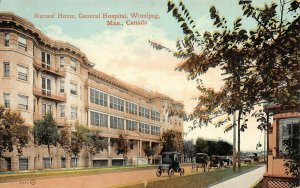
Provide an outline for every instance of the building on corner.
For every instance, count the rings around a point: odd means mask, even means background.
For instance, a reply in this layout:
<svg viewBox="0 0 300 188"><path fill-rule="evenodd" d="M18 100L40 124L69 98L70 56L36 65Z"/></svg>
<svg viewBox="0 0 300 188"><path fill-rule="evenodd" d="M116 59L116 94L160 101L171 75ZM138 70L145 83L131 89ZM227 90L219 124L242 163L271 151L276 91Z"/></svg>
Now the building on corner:
<svg viewBox="0 0 300 188"><path fill-rule="evenodd" d="M0 104L6 108L19 111L28 127L32 127L35 120L42 118L47 113L52 113L60 129L78 122L89 127L97 128L102 131L103 136L107 137L110 143L108 149L93 156L93 166L106 166L122 164L123 155L117 155L115 150L116 140L122 133L129 142L130 148L128 156L130 164L137 164L146 163L146 159L142 148L144 144L149 144L156 152L154 159L158 159L158 153L161 148L161 140L160 136L163 131L170 129L183 132L183 122L182 118L170 112L174 110L183 111L184 104L165 95L138 87L115 78L93 68L94 63L90 62L85 54L76 47L66 42L53 40L45 35L29 21L9 12L1 12L0 17L0 75L1 79L0 90ZM48 167L49 161L48 155L45 147L29 144L24 150L22 156L18 156L16 152L6 153L5 158L0 161L0 171L13 170L11 171L43 169ZM60 147L52 148L52 168L67 168L75 164L75 158L66 154ZM82 167L87 166L86 153L81 152L78 165Z"/></svg>

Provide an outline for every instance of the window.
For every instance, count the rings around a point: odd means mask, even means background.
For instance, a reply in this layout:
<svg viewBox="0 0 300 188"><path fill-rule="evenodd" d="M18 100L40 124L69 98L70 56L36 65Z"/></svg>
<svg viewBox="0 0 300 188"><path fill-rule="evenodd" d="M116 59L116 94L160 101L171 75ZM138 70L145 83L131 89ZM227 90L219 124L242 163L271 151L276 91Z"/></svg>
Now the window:
<svg viewBox="0 0 300 188"><path fill-rule="evenodd" d="M146 134L150 134L150 125L149 125L145 123L140 122L139 125L139 132L142 133Z"/></svg>
<svg viewBox="0 0 300 188"><path fill-rule="evenodd" d="M10 63L8 62L4 62L3 65L3 76L5 77L9 77L10 75Z"/></svg>
<svg viewBox="0 0 300 188"><path fill-rule="evenodd" d="M156 126L151 126L151 135L161 136L160 135L160 127Z"/></svg>
<svg viewBox="0 0 300 188"><path fill-rule="evenodd" d="M63 68L65 64L64 61L64 57L60 57L60 62L59 60L60 64L60 68Z"/></svg>
<svg viewBox="0 0 300 188"><path fill-rule="evenodd" d="M126 102L126 112L132 114L137 115L137 105L133 103L129 102Z"/></svg>
<svg viewBox="0 0 300 188"><path fill-rule="evenodd" d="M60 93L64 93L65 92L65 88L64 84L65 86L65 82L62 78L62 80L60 80L60 90L59 88Z"/></svg>
<svg viewBox="0 0 300 188"><path fill-rule="evenodd" d="M70 66L73 71L76 71L77 62L76 59L72 58L71 57L71 62Z"/></svg>
<svg viewBox="0 0 300 188"><path fill-rule="evenodd" d="M108 95L95 89L92 89L91 87L90 92L90 102L96 104L107 107L107 103Z"/></svg>
<svg viewBox="0 0 300 188"><path fill-rule="evenodd" d="M120 111L124 111L124 100L121 99L113 96L110 96L110 108L115 109Z"/></svg>
<svg viewBox="0 0 300 188"><path fill-rule="evenodd" d="M10 94L8 93L3 93L4 105L5 108L10 108L10 99L9 98Z"/></svg>
<svg viewBox="0 0 300 188"><path fill-rule="evenodd" d="M76 119L77 117L77 107L71 106L71 117L72 119Z"/></svg>
<svg viewBox="0 0 300 188"><path fill-rule="evenodd" d="M70 83L70 93L74 95L77 95L77 85L73 83Z"/></svg>
<svg viewBox="0 0 300 188"><path fill-rule="evenodd" d="M18 73L18 79L26 81L28 80L28 68L24 66L20 65L19 64L17 69Z"/></svg>
<svg viewBox="0 0 300 188"><path fill-rule="evenodd" d="M9 47L10 43L10 40L9 33L5 33L4 36L5 34L4 41L4 46Z"/></svg>
<svg viewBox="0 0 300 188"><path fill-rule="evenodd" d="M61 168L66 168L66 157L61 157Z"/></svg>
<svg viewBox="0 0 300 188"><path fill-rule="evenodd" d="M139 109L139 114L141 117L150 118L150 110L149 109L142 106L140 106Z"/></svg>
<svg viewBox="0 0 300 188"><path fill-rule="evenodd" d="M151 110L151 119L159 122L160 120L160 113L154 110Z"/></svg>
<svg viewBox="0 0 300 188"><path fill-rule="evenodd" d="M41 54L42 52L41 56L42 54L42 67L45 68L50 69L51 65L51 55L47 53L42 51Z"/></svg>
<svg viewBox="0 0 300 188"><path fill-rule="evenodd" d="M279 120L279 150L283 152L285 152L286 148L284 144L285 141L289 139L292 135L296 135L299 136L300 122L300 118L291 118L289 119L285 119Z"/></svg>
<svg viewBox="0 0 300 188"><path fill-rule="evenodd" d="M51 168L51 165L49 164L52 164L52 163L50 163L50 161L51 159L51 162L52 162L52 159L53 158L45 157L43 159L44 168L47 169Z"/></svg>
<svg viewBox="0 0 300 188"><path fill-rule="evenodd" d="M90 113L91 115L91 125L104 127L108 127L108 115L107 115L100 113L91 111Z"/></svg>
<svg viewBox="0 0 300 188"><path fill-rule="evenodd" d="M51 79L50 79L46 77L42 77L42 94L44 95L51 96Z"/></svg>
<svg viewBox="0 0 300 188"><path fill-rule="evenodd" d="M125 130L124 129L124 119L112 116L110 118L110 128L117 129Z"/></svg>
<svg viewBox="0 0 300 188"><path fill-rule="evenodd" d="M19 169L20 171L27 170L28 170L28 158L19 158Z"/></svg>
<svg viewBox="0 0 300 188"><path fill-rule="evenodd" d="M42 115L46 115L47 114L52 113L52 105L50 104L43 103L42 106Z"/></svg>
<svg viewBox="0 0 300 188"><path fill-rule="evenodd" d="M26 51L27 51L27 42L25 38L19 36L18 39L18 45L19 49Z"/></svg>
<svg viewBox="0 0 300 188"><path fill-rule="evenodd" d="M130 120L127 120L126 123L126 130L134 131L137 130L137 124L138 122Z"/></svg>
<svg viewBox="0 0 300 188"><path fill-rule="evenodd" d="M19 106L18 104L19 108L19 109L28 110L28 96L20 95L19 96Z"/></svg>
<svg viewBox="0 0 300 188"><path fill-rule="evenodd" d="M65 105L60 105L60 117L65 117Z"/></svg>

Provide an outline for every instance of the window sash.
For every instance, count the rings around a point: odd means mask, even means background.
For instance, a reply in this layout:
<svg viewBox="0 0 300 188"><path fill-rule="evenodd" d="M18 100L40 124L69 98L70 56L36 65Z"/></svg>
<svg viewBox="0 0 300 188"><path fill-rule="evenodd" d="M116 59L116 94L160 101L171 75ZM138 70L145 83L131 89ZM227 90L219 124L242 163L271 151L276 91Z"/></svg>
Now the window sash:
<svg viewBox="0 0 300 188"><path fill-rule="evenodd" d="M60 57L60 67L63 68L65 64L64 59L64 57Z"/></svg>
<svg viewBox="0 0 300 188"><path fill-rule="evenodd" d="M10 43L10 38L9 33L5 33L5 37L4 41L5 39L4 44L7 48L8 47Z"/></svg>
<svg viewBox="0 0 300 188"><path fill-rule="evenodd" d="M65 81L64 80L60 80L60 93L64 93L65 92L64 88L65 88L64 84L65 86Z"/></svg>
<svg viewBox="0 0 300 188"><path fill-rule="evenodd" d="M279 150L284 153L285 153L285 149L286 149L284 145L284 141L289 139L294 133L295 131L299 131L300 123L300 118L292 118L288 119L285 119L279 120Z"/></svg>
<svg viewBox="0 0 300 188"><path fill-rule="evenodd" d="M110 108L115 109L120 111L124 111L124 100L121 99L113 96L110 96Z"/></svg>
<svg viewBox="0 0 300 188"><path fill-rule="evenodd" d="M25 50L26 52L27 48L27 42L25 38L18 36L18 43L19 49Z"/></svg>
<svg viewBox="0 0 300 188"><path fill-rule="evenodd" d="M28 80L28 68L20 65L19 64L17 69L18 71L18 79L26 81Z"/></svg>
<svg viewBox="0 0 300 188"><path fill-rule="evenodd" d="M70 66L73 71L77 71L76 70L77 61L73 58L71 58L71 61Z"/></svg>
<svg viewBox="0 0 300 188"><path fill-rule="evenodd" d="M76 117L77 119L77 107L71 107L71 118L75 119Z"/></svg>
<svg viewBox="0 0 300 188"><path fill-rule="evenodd" d="M70 93L74 95L77 95L77 85L72 83L70 85Z"/></svg>
<svg viewBox="0 0 300 188"><path fill-rule="evenodd" d="M60 117L65 117L65 105L60 105Z"/></svg>
<svg viewBox="0 0 300 188"><path fill-rule="evenodd" d="M52 113L52 106L53 105L44 103L43 105L42 103L42 115L45 115L49 113Z"/></svg>
<svg viewBox="0 0 300 188"><path fill-rule="evenodd" d="M10 108L10 101L9 97L10 99L10 94L9 93L5 93L3 94L4 104L5 109L6 108Z"/></svg>
<svg viewBox="0 0 300 188"><path fill-rule="evenodd" d="M3 73L4 77L9 77L10 75L10 63L6 62L4 62L3 65Z"/></svg>
<svg viewBox="0 0 300 188"><path fill-rule="evenodd" d="M28 96L19 95L19 109L29 110L28 109Z"/></svg>

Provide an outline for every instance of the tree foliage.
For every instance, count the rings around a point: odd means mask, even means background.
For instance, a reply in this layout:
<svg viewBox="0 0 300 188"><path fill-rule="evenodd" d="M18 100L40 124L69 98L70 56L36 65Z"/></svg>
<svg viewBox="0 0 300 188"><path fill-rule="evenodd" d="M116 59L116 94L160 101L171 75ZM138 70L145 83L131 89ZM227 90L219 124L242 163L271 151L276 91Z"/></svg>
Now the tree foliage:
<svg viewBox="0 0 300 188"><path fill-rule="evenodd" d="M148 163L150 159L150 157L154 156L155 152L151 146L150 148L150 144L145 144L143 147L144 152L146 157L148 158Z"/></svg>
<svg viewBox="0 0 300 188"><path fill-rule="evenodd" d="M186 139L183 143L183 154L186 160L187 159L192 159L192 158L195 154L195 146L194 146L192 141L187 141Z"/></svg>
<svg viewBox="0 0 300 188"><path fill-rule="evenodd" d="M120 154L122 154L124 159L125 164L126 166L127 160L127 155L129 150L128 145L128 140L124 138L125 137L121 134L120 133L117 143L117 152L118 156Z"/></svg>
<svg viewBox="0 0 300 188"><path fill-rule="evenodd" d="M69 155L74 155L76 159L84 148L89 154L90 156L90 163L92 159L91 156L102 151L108 147L107 139L101 136L101 131L92 129L90 129L86 126L81 125L76 123L75 127L75 131L71 131L70 129L65 129L61 131L60 136L60 144Z"/></svg>
<svg viewBox="0 0 300 188"><path fill-rule="evenodd" d="M300 24L299 9L299 2L295 0L290 1L284 0L280 0L278 4L274 2L265 5L261 8L255 7L250 3L243 3L242 8L243 15L239 17L230 25L226 18L222 16L215 6L210 7L210 17L216 30L212 32L210 31L204 31L202 35L198 32L194 21L185 5L181 2L177 5L171 1L168 2L168 10L178 22L185 37L176 41L176 49L175 51L158 43L149 41L150 45L157 50L165 50L171 53L175 56L184 60L177 68L178 71L184 71L188 73L188 79L197 80L199 93L198 104L195 108L193 113L189 115L187 120L193 121L193 125L189 128L192 130L212 122L213 118L223 115L225 112L229 117L238 110L238 134L247 128L247 118L254 106L265 102L275 104L281 106L281 109L291 111L300 111L299 89L300 81L299 47L300 39L299 28ZM201 80L201 76L207 73L207 71L216 68L222 70L224 85L218 91L204 86ZM256 23L254 28L249 28L243 24L245 20ZM229 122L230 118L225 118L219 125ZM240 136L238 136L238 151L239 148Z"/></svg>
<svg viewBox="0 0 300 188"><path fill-rule="evenodd" d="M162 136L163 146L162 152L182 152L183 148L183 136L181 132L179 132L172 130L168 130L164 132L163 132Z"/></svg>
<svg viewBox="0 0 300 188"><path fill-rule="evenodd" d="M196 141L195 150L196 153L205 153L211 156L212 155L219 155L224 156L231 155L232 153L233 146L227 142L222 140L217 140L219 141L213 140L207 140L202 138L198 138Z"/></svg>
<svg viewBox="0 0 300 188"><path fill-rule="evenodd" d="M50 146L57 146L59 139L58 128L57 124L54 119L51 113L48 113L41 119L35 122L34 123L33 131L35 143L39 145L46 145L48 149L49 160L50 162L50 168L52 165L52 163L50 150Z"/></svg>
<svg viewBox="0 0 300 188"><path fill-rule="evenodd" d="M250 3L246 3L242 6L243 16L237 18L230 27L225 17L221 16L216 7L212 6L209 11L213 24L216 28L215 32L207 31L200 35L188 10L181 1L178 6L173 2L168 1L168 10L178 22L183 32L184 37L176 42L176 52L160 44L150 41L150 45L157 50L166 50L170 52L175 56L184 59L183 63L177 67L177 70L189 73L188 79L197 79L200 93L198 100L199 102L193 113L189 116L189 120L194 120L194 128L208 123L210 119L225 112L230 114L240 109L242 117L246 116L255 105L263 101L279 104L287 109L299 109L299 81L300 77L299 66L299 45L300 39L298 30L299 26L299 3L294 0L289 3L283 0L279 4L275 3L267 4L262 8L253 7ZM200 77L212 68L218 68L222 70L224 75L224 86L218 91L203 86ZM243 20L252 21L256 22L256 28L248 28L243 26Z"/></svg>
<svg viewBox="0 0 300 188"><path fill-rule="evenodd" d="M22 154L22 150L26 145L29 142L30 138L28 130L28 127L24 125L24 121L20 114L16 112L11 110L7 110L2 106L0 106L0 157L2 157L3 153L6 152L12 152L16 146L18 154L20 155Z"/></svg>

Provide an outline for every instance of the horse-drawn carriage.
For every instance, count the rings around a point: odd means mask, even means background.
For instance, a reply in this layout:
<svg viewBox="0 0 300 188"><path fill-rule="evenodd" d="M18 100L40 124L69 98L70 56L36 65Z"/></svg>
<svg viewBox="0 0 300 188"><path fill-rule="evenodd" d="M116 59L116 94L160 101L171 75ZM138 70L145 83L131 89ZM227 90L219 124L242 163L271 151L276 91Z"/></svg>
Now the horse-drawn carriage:
<svg viewBox="0 0 300 188"><path fill-rule="evenodd" d="M163 172L167 172L170 177L174 175L175 172L180 173L180 176L183 176L184 174L184 168L180 167L180 153L176 152L163 152L162 155L162 164L158 165L156 173L157 177L160 177Z"/></svg>
<svg viewBox="0 0 300 188"><path fill-rule="evenodd" d="M196 154L193 160L192 167L192 172L198 172L198 168L203 168L204 172L207 171L209 171L210 163L210 158L207 154L203 153L196 153Z"/></svg>

